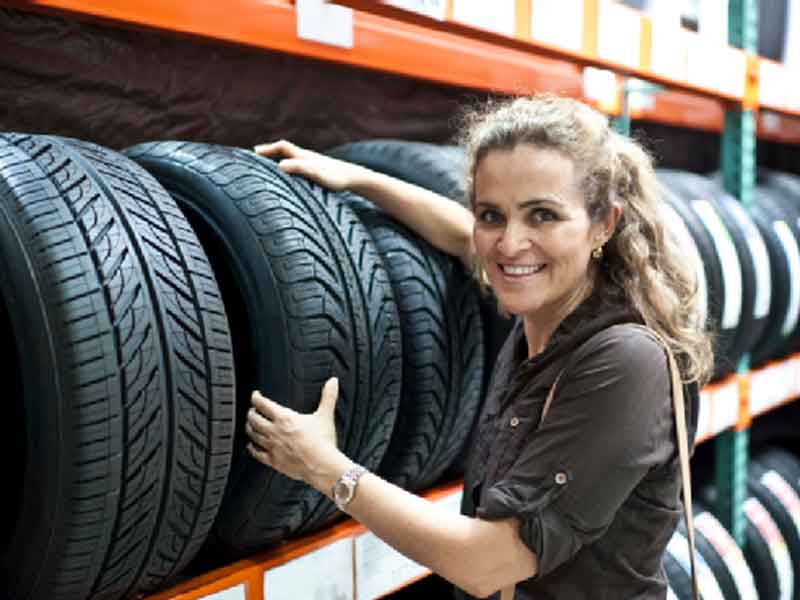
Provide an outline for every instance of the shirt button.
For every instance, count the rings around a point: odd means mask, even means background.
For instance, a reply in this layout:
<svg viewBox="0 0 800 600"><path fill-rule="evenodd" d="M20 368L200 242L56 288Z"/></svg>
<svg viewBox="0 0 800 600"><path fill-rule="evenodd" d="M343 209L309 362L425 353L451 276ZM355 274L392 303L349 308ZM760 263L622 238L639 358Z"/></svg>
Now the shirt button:
<svg viewBox="0 0 800 600"><path fill-rule="evenodd" d="M561 485L563 485L567 483L568 478L565 472L558 472L557 474L556 472L554 479L556 484Z"/></svg>
<svg viewBox="0 0 800 600"><path fill-rule="evenodd" d="M517 427L519 423L519 419L515 416L510 419L510 425L512 428L516 428Z"/></svg>

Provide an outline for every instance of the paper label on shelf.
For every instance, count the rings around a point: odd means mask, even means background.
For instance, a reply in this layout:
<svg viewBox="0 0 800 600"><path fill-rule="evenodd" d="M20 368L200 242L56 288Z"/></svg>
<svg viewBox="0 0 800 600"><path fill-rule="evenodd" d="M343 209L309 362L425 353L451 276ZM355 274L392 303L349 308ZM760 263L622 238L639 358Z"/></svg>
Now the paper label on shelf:
<svg viewBox="0 0 800 600"><path fill-rule="evenodd" d="M694 521L695 526L713 546L725 563L734 580L741 600L759 600L752 574L741 550L730 535L712 514L704 512L695 516Z"/></svg>
<svg viewBox="0 0 800 600"><path fill-rule="evenodd" d="M651 71L681 81L685 81L687 76L687 54L685 40L679 25L662 25L656 20L652 21L651 37Z"/></svg>
<svg viewBox="0 0 800 600"><path fill-rule="evenodd" d="M788 94L788 74L785 68L781 64L762 59L759 64L759 104L766 105L776 108L784 108L787 106Z"/></svg>
<svg viewBox="0 0 800 600"><path fill-rule="evenodd" d="M692 204L694 210L700 217L713 239L721 264L725 293L721 323L721 329L731 329L737 327L741 319L742 296L742 280L741 267L736 250L729 232L722 221L717 211L711 203L705 200L696 200Z"/></svg>
<svg viewBox="0 0 800 600"><path fill-rule="evenodd" d="M719 64L714 72L718 74L717 89L722 92L740 98L744 97L746 76L746 56L742 51L736 48L728 46L723 46L716 52L719 59Z"/></svg>
<svg viewBox="0 0 800 600"><path fill-rule="evenodd" d="M353 48L353 22L352 9L329 3L324 0L295 0L297 34L298 38L345 48Z"/></svg>
<svg viewBox="0 0 800 600"><path fill-rule="evenodd" d="M385 3L390 5L433 18L442 21L446 18L447 0L385 0Z"/></svg>
<svg viewBox="0 0 800 600"><path fill-rule="evenodd" d="M597 53L599 57L634 68L640 67L641 35L641 16L638 12L612 0L600 0L598 12Z"/></svg>
<svg viewBox="0 0 800 600"><path fill-rule="evenodd" d="M686 82L707 89L717 89L719 74L719 54L720 46L704 39L696 33L684 29L682 30L684 46L686 53Z"/></svg>
<svg viewBox="0 0 800 600"><path fill-rule="evenodd" d="M786 106L791 110L800 110L800 74L796 68L791 70L787 70L788 76L788 96Z"/></svg>
<svg viewBox="0 0 800 600"><path fill-rule="evenodd" d="M355 540L355 555L356 585L358 592L358 600L371 600L384 595L416 578L425 575L429 570L403 555L381 540L370 532L358 536Z"/></svg>
<svg viewBox="0 0 800 600"><path fill-rule="evenodd" d="M448 512L454 514L461 514L461 503L464 490L460 489L459 490L436 501L435 504L442 507Z"/></svg>
<svg viewBox="0 0 800 600"><path fill-rule="evenodd" d="M790 516L794 525L796 532L800 537L800 498L790 483L785 480L779 473L773 470L769 470L761 476L760 481L780 502Z"/></svg>
<svg viewBox="0 0 800 600"><path fill-rule="evenodd" d="M711 434L712 425L711 422L712 413L711 400L711 394L707 391L700 391L699 398L699 402L697 426L695 439L697 440L704 439Z"/></svg>
<svg viewBox="0 0 800 600"><path fill-rule="evenodd" d="M731 427L737 423L739 414L739 395L738 382L734 380L714 390L712 399L713 405L712 413L713 419L713 424L712 428L715 435Z"/></svg>
<svg viewBox="0 0 800 600"><path fill-rule="evenodd" d="M717 581L709 566L699 552L695 552L695 558L697 573L698 587L703 600L725 600ZM667 546L667 550L678 562L687 574L691 576L690 550L688 540L682 533L675 531Z"/></svg>
<svg viewBox="0 0 800 600"><path fill-rule="evenodd" d="M264 571L264 600L296 600L300 598L328 598L338 600L350 600L354 596L353 581L353 538L347 538L318 549L278 567Z"/></svg>
<svg viewBox="0 0 800 600"><path fill-rule="evenodd" d="M580 51L583 46L583 0L533 0L531 10L531 34L533 39L549 44L574 51Z"/></svg>
<svg viewBox="0 0 800 600"><path fill-rule="evenodd" d="M240 584L235 587L220 591L210 595L201 597L197 600L246 600L246 593L245 584Z"/></svg>
<svg viewBox="0 0 800 600"><path fill-rule="evenodd" d="M744 504L744 513L749 521L755 526L762 538L766 543L774 565L777 571L780 592L779 596L780 600L791 600L793 596L794 571L786 542L779 530L775 522L761 503L754 497L749 497Z"/></svg>
<svg viewBox="0 0 800 600"><path fill-rule="evenodd" d="M790 275L789 279L790 287L790 299L785 316L782 328L782 335L787 336L792 332L797 324L798 318L800 314L800 251L795 238L788 224L783 221L777 221L773 223L773 228L780 240L789 264Z"/></svg>
<svg viewBox="0 0 800 600"><path fill-rule="evenodd" d="M768 252L763 238L754 223L739 202L731 198L723 200L726 208L732 215L744 232L746 241L753 263L756 281L753 314L754 318L759 319L767 316L770 307L772 286L771 277L771 269Z"/></svg>
<svg viewBox="0 0 800 600"><path fill-rule="evenodd" d="M494 0L490 2L470 0L453 0L453 20L479 28L496 32L505 35L513 37L516 29L516 0Z"/></svg>

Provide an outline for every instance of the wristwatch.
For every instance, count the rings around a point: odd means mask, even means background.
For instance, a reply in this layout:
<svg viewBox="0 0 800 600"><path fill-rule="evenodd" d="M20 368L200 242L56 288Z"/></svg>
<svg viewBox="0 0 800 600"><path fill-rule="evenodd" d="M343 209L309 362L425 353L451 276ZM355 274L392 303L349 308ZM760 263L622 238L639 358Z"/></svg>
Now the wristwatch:
<svg viewBox="0 0 800 600"><path fill-rule="evenodd" d="M344 473L334 484L332 488L332 496L335 503L339 510L345 512L348 505L355 496L356 488L359 478L368 471L363 466L355 465Z"/></svg>

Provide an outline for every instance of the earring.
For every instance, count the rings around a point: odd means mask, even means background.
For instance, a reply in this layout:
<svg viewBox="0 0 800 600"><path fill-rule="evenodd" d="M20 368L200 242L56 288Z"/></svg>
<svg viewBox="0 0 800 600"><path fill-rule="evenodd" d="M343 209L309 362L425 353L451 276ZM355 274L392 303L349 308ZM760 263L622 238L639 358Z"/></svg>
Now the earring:
<svg viewBox="0 0 800 600"><path fill-rule="evenodd" d="M596 248L591 252L591 256L594 260L598 260L602 259L603 255L603 250L602 246Z"/></svg>

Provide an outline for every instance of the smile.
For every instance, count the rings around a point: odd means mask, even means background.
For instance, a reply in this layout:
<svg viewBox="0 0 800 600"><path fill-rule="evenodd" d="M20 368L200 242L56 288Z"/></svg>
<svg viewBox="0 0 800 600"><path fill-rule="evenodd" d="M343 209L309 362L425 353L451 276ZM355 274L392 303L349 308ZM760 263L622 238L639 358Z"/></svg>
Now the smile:
<svg viewBox="0 0 800 600"><path fill-rule="evenodd" d="M535 274L540 272L545 268L545 264L540 263L535 265L499 265L500 269L505 275L516 276L525 276Z"/></svg>

